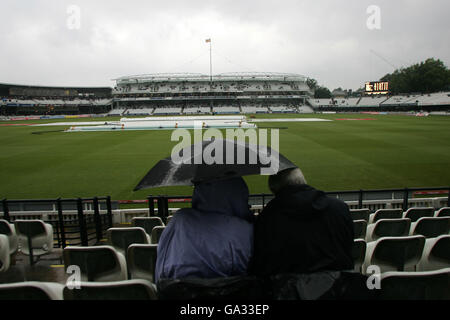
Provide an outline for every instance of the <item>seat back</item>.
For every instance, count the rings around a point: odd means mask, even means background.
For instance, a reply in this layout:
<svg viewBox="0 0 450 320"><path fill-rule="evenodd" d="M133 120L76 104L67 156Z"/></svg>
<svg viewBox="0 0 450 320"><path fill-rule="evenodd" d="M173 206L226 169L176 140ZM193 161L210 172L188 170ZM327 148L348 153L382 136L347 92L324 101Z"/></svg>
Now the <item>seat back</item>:
<svg viewBox="0 0 450 320"><path fill-rule="evenodd" d="M16 233L14 224L10 224L7 220L0 220L0 234L6 235L8 237L9 243L10 254L11 254L15 253L18 249L18 239Z"/></svg>
<svg viewBox="0 0 450 320"><path fill-rule="evenodd" d="M450 300L450 268L438 270L439 271L417 272L387 272L381 275L381 289L380 298L383 300Z"/></svg>
<svg viewBox="0 0 450 320"><path fill-rule="evenodd" d="M434 215L434 211L435 211L433 207L415 207L413 208L409 208L404 214L404 218L408 218L412 221L410 222L415 222L419 219L423 217L433 217Z"/></svg>
<svg viewBox="0 0 450 320"><path fill-rule="evenodd" d="M350 212L351 216L354 221L357 220L363 220L368 221L369 219L370 214L370 210L368 209L351 209Z"/></svg>
<svg viewBox="0 0 450 320"><path fill-rule="evenodd" d="M45 223L41 220L16 220L15 222L16 230L19 235L21 235L32 238L46 234Z"/></svg>
<svg viewBox="0 0 450 320"><path fill-rule="evenodd" d="M67 286L64 287L63 294L65 300L156 300L157 298L156 288L149 281L143 280L123 280L125 281L108 282L106 283L80 282L80 288L71 289Z"/></svg>
<svg viewBox="0 0 450 320"><path fill-rule="evenodd" d="M148 239L146 233L144 229L139 227L132 227L130 228L112 228L108 229L108 237L111 245L125 254L129 246L132 244L140 243L141 244L148 244Z"/></svg>
<svg viewBox="0 0 450 320"><path fill-rule="evenodd" d="M355 239L352 248L352 255L354 263L354 270L357 272L362 272L361 268L365 258L366 252L366 243L364 240L360 239Z"/></svg>
<svg viewBox="0 0 450 320"><path fill-rule="evenodd" d="M125 270L121 264L119 253L115 252L114 248L109 246L77 247L69 247L71 246L65 248L63 252L65 268L66 271L70 265L74 265L79 267L81 272L81 281L102 281L107 278L109 281L122 280L126 280L126 265Z"/></svg>
<svg viewBox="0 0 450 320"><path fill-rule="evenodd" d="M372 241L376 240L382 237L394 237L407 236L409 233L411 222L409 219L381 219L376 222L374 228L373 226Z"/></svg>
<svg viewBox="0 0 450 320"><path fill-rule="evenodd" d="M15 220L14 222L15 228L21 248L20 247L21 252L27 255L31 254L29 246L29 239L33 248L33 255L36 256L47 254L53 251L53 228L51 224L48 224L41 220Z"/></svg>
<svg viewBox="0 0 450 320"><path fill-rule="evenodd" d="M425 242L425 238L422 236L411 236L409 237L386 237L378 239L376 242L370 264L380 266L382 272L387 271L403 271L413 269L420 260L423 250Z"/></svg>
<svg viewBox="0 0 450 320"><path fill-rule="evenodd" d="M435 216L438 217L450 217L450 207L445 207L443 208L442 208L437 211Z"/></svg>
<svg viewBox="0 0 450 320"><path fill-rule="evenodd" d="M439 237L431 239L427 239L425 250L421 260L419 264L419 269L422 271L436 270L444 268L450 268L450 235L444 235Z"/></svg>
<svg viewBox="0 0 450 320"><path fill-rule="evenodd" d="M134 217L132 220L132 225L135 227L139 227L143 228L148 235L152 235L151 234L152 231L155 226L164 226L164 224L161 218L159 217Z"/></svg>
<svg viewBox="0 0 450 320"><path fill-rule="evenodd" d="M133 244L128 247L127 255L127 259L128 271L132 279L145 279L151 282L154 282L156 262L157 256L157 244Z"/></svg>
<svg viewBox="0 0 450 320"><path fill-rule="evenodd" d="M64 286L58 283L34 282L22 282L18 283L0 284L0 301L3 300L62 300L62 294Z"/></svg>
<svg viewBox="0 0 450 320"><path fill-rule="evenodd" d="M0 272L5 272L9 269L10 261L10 256L9 241L7 236L3 234L0 234Z"/></svg>
<svg viewBox="0 0 450 320"><path fill-rule="evenodd" d="M6 220L0 219L0 234L3 234L9 236L12 234L12 230L10 225L8 221Z"/></svg>
<svg viewBox="0 0 450 320"><path fill-rule="evenodd" d="M432 238L448 234L450 229L450 217L423 217L418 220L415 224L411 231L411 235L419 234L424 236L427 238Z"/></svg>
<svg viewBox="0 0 450 320"><path fill-rule="evenodd" d="M160 238L165 228L166 227L160 226L158 226L153 228L151 236L151 243L154 244L158 244Z"/></svg>
<svg viewBox="0 0 450 320"><path fill-rule="evenodd" d="M354 222L353 220L354 238L355 239L364 239L366 235L367 225L367 221L365 220L355 220Z"/></svg>
<svg viewBox="0 0 450 320"><path fill-rule="evenodd" d="M403 213L402 209L378 209L374 214L373 220L372 223L376 223L378 220L385 219L398 219L402 218Z"/></svg>

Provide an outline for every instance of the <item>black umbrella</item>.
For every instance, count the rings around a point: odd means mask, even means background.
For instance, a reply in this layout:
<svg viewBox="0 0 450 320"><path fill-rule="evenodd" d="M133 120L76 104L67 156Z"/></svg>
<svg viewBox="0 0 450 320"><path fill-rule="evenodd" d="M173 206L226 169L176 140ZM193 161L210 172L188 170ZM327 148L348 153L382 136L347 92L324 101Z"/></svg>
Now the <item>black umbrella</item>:
<svg viewBox="0 0 450 320"><path fill-rule="evenodd" d="M134 191L149 188L165 186L173 186L192 185L196 183L213 180L240 176L262 174L274 174L280 171L291 168L296 168L297 166L273 149L242 142L238 140L213 140L209 141L204 141L187 147L181 150L177 153L178 159L173 159L169 157L159 161L147 174L134 189ZM212 160L216 160L214 164Z"/></svg>

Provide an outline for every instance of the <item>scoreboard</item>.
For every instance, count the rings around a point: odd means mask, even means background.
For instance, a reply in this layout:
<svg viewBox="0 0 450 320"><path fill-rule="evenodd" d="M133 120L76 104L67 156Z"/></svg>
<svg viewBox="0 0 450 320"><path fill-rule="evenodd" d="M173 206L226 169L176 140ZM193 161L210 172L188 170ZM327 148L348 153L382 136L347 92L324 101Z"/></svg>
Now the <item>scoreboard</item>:
<svg viewBox="0 0 450 320"><path fill-rule="evenodd" d="M380 94L388 94L389 92L389 82L366 82L365 85L365 93L369 95Z"/></svg>

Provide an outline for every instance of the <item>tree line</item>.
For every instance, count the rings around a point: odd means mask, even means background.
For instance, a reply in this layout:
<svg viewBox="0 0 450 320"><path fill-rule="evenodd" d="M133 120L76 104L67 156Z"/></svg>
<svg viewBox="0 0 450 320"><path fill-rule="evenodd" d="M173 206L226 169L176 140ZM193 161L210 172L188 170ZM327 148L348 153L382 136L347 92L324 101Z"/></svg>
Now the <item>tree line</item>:
<svg viewBox="0 0 450 320"><path fill-rule="evenodd" d="M444 63L438 59L430 58L408 67L395 70L393 73L387 74L380 79L380 81L389 81L390 93L394 95L397 94L420 93L431 93L443 91L450 91L450 71ZM315 91L314 97L318 99L323 98L332 98L332 93L327 87L319 85L315 79L310 78L307 81L308 86ZM359 96L364 90L362 87L355 91L338 88L337 90L346 92L348 96Z"/></svg>

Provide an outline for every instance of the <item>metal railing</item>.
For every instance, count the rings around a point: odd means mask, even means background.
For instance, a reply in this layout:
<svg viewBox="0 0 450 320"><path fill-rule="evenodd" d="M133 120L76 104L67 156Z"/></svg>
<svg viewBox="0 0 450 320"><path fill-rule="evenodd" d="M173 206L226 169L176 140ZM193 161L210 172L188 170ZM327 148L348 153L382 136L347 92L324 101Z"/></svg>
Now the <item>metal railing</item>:
<svg viewBox="0 0 450 320"><path fill-rule="evenodd" d="M325 192L328 196L333 196L346 202L353 202L357 201L357 208L361 209L364 208L365 202L369 202L379 198L382 199L400 200L401 198L402 203L401 207L403 211L406 211L411 203L412 197L415 192L428 191L447 191L447 201L446 205L450 207L450 187L432 187L430 188L401 188L393 189L357 190L333 191ZM156 209L155 202L157 205L158 216L162 218L165 222L169 214L169 202L178 202L175 200L188 200L192 199L192 196L168 196L166 195L158 196L151 195L147 197L149 209L149 216L156 216ZM249 203L255 205L259 204L261 211L269 201L274 198L273 194L262 193L260 194L253 194L249 196ZM380 194L384 196L376 196Z"/></svg>
<svg viewBox="0 0 450 320"><path fill-rule="evenodd" d="M21 219L38 219L43 221L52 225L56 242L56 247L66 248L67 244L87 246L91 244L97 244L103 239L104 231L113 226L112 209L110 196L102 197L67 199L44 199L34 200L30 199L20 200L13 200L3 199L1 202L3 210L3 218L9 222ZM52 203L57 207L57 212L46 212L30 214L29 213L21 214L10 214L9 208L11 204L19 204L17 203L26 204ZM63 205L70 203L76 203L76 211L64 212ZM89 201L93 208L93 213L86 213L82 205ZM102 214L99 206L103 201L107 209Z"/></svg>
<svg viewBox="0 0 450 320"><path fill-rule="evenodd" d="M37 219L52 224L57 247L65 248L68 244L86 246L100 243L107 229L113 226L113 214L111 196L89 198L37 200L12 200L4 199L0 201L3 212L3 219L12 222L19 219ZM410 205L416 206L419 200L411 198L417 192L426 192L441 191L447 193L446 206L450 206L450 187L435 187L431 188L414 188L367 190L339 191L325 192L330 196L335 197L347 202L351 208L368 208L370 203L392 201L406 212ZM161 195L155 196L151 195L147 197L148 207L147 216L160 216L165 223L172 207L169 211L169 203L191 202L193 196L175 196ZM55 206L56 210L49 213L49 210L40 212L11 213L9 209L11 204L35 203L51 203ZM253 194L249 196L249 203L253 208L253 212L260 212L274 196L270 194ZM64 205L70 204L76 204L76 210L65 210ZM439 198L439 204L445 204L445 198ZM85 208L88 204L93 209L88 212ZM101 210L101 203L106 208Z"/></svg>

